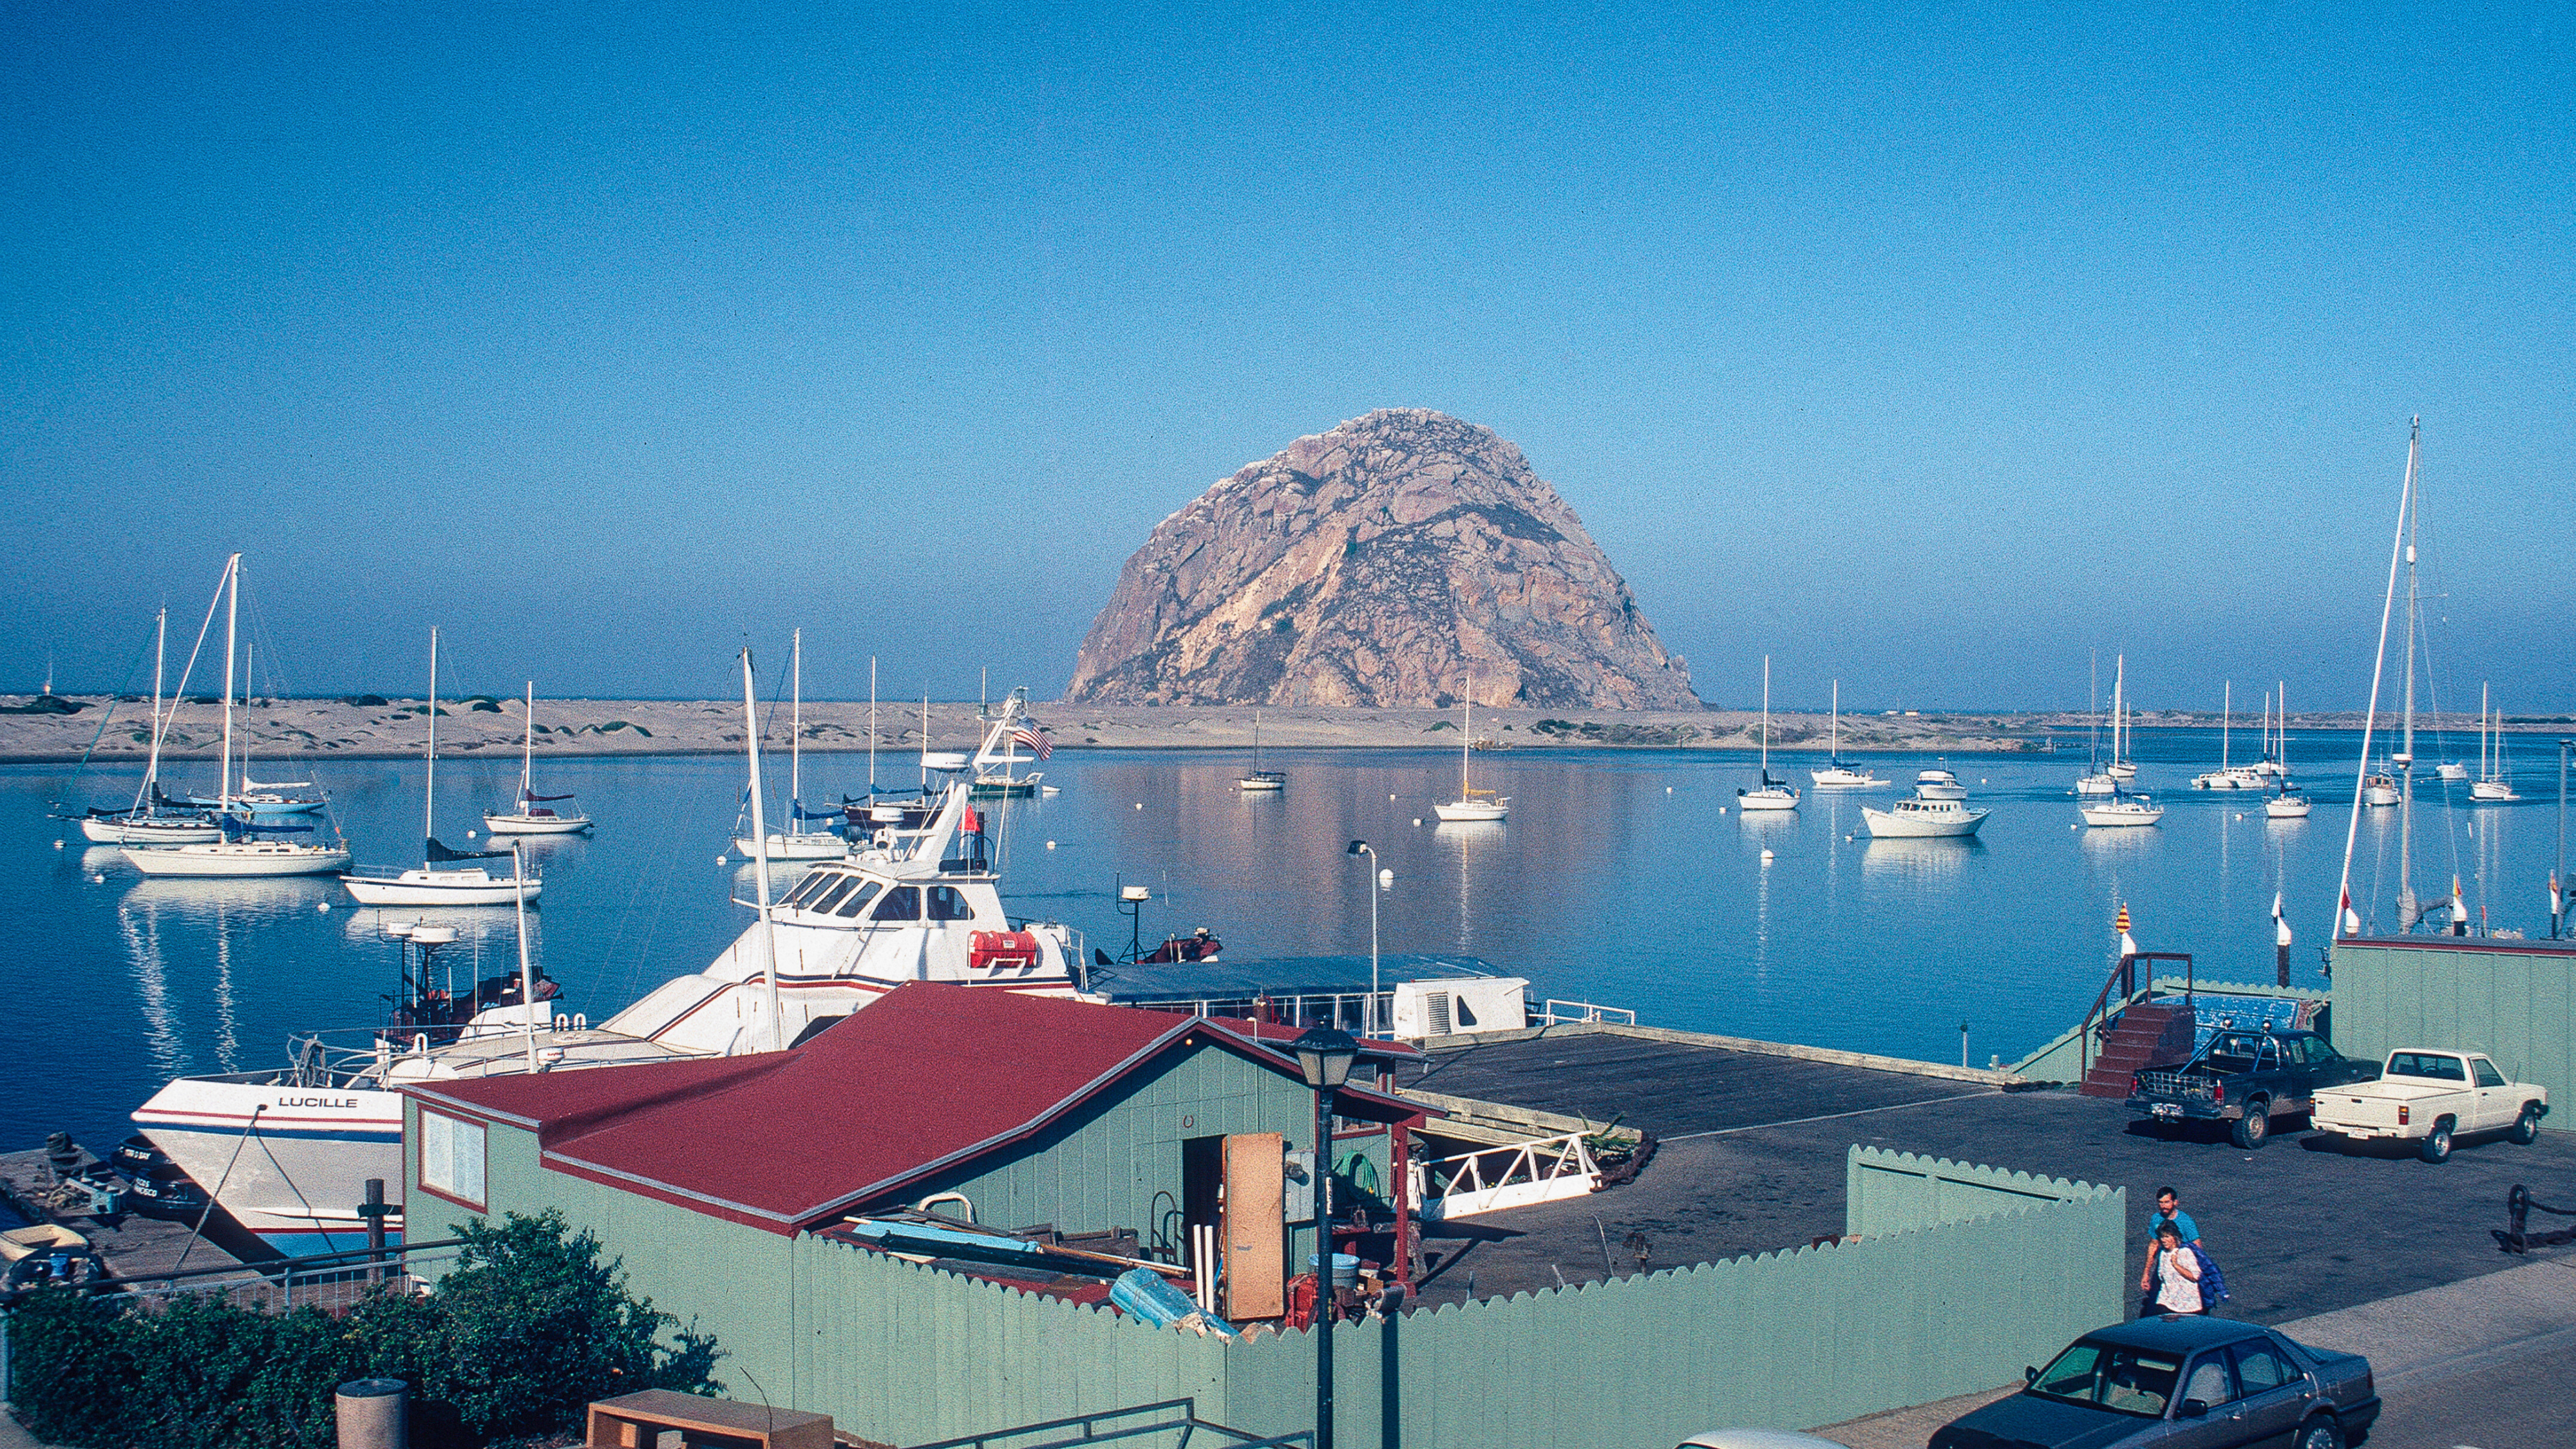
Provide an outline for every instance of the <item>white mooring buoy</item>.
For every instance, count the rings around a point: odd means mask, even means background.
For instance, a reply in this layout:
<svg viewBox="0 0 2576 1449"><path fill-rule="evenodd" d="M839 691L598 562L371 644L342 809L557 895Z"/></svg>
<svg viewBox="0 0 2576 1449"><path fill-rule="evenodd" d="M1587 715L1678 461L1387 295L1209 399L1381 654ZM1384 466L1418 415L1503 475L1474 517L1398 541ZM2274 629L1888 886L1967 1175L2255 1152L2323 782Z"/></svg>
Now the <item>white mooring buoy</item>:
<svg viewBox="0 0 2576 1449"><path fill-rule="evenodd" d="M1766 848L1760 852L1760 859L1762 863L1767 864L1771 863L1775 858L1772 850Z"/></svg>
<svg viewBox="0 0 2576 1449"><path fill-rule="evenodd" d="M727 864L727 857L721 854L716 859L716 864L720 866Z"/></svg>
<svg viewBox="0 0 2576 1449"><path fill-rule="evenodd" d="M1050 839L1044 842L1045 850L1054 851L1057 847L1057 841Z"/></svg>
<svg viewBox="0 0 2576 1449"><path fill-rule="evenodd" d="M1421 826L1423 822L1421 817L1412 817L1412 825L1417 828Z"/></svg>

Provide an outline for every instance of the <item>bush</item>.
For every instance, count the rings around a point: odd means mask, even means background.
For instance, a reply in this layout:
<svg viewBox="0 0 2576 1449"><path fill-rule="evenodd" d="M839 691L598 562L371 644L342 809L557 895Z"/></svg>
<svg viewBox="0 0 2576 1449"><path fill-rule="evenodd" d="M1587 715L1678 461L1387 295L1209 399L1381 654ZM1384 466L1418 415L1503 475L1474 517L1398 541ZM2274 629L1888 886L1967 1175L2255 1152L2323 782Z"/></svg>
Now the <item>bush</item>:
<svg viewBox="0 0 2576 1449"><path fill-rule="evenodd" d="M375 1294L339 1317L312 1307L265 1315L208 1295L178 1298L159 1311L135 1311L130 1302L48 1290L27 1295L11 1318L12 1402L39 1439L83 1449L329 1449L336 1443L333 1391L352 1377L394 1377L413 1384L412 1440L426 1449L443 1449L578 1430L587 1402L649 1387L711 1394L722 1387L710 1375L719 1351L712 1339L682 1330L666 1348L659 1339L677 1320L627 1293L618 1262L603 1262L594 1236L569 1232L559 1212L532 1218L511 1214L500 1227L477 1220L460 1231L467 1241L457 1264L428 1296Z"/></svg>

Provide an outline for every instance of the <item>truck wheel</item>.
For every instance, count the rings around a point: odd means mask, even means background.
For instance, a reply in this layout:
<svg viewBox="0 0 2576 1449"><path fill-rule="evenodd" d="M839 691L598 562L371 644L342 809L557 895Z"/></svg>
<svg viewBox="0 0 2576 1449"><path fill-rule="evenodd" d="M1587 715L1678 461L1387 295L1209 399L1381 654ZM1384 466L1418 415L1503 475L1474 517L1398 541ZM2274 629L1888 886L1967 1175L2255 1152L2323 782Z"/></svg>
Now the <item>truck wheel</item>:
<svg viewBox="0 0 2576 1449"><path fill-rule="evenodd" d="M2268 1139L2269 1101L2257 1097L2246 1104L2244 1114L2232 1126L2231 1139L2238 1148L2249 1150L2260 1148Z"/></svg>
<svg viewBox="0 0 2576 1449"><path fill-rule="evenodd" d="M2508 1132L2509 1140L2518 1145L2529 1145L2535 1141L2539 1127L2540 1113L2537 1104L2526 1104Z"/></svg>
<svg viewBox="0 0 2576 1449"><path fill-rule="evenodd" d="M2452 1121L2445 1117L2436 1123L2423 1141L2420 1150L2420 1156L2425 1163L2438 1164L2445 1162L2450 1157L2452 1142Z"/></svg>
<svg viewBox="0 0 2576 1449"><path fill-rule="evenodd" d="M2337 1421L2330 1415L2320 1415L2304 1426L2297 1442L2299 1449L2343 1449L2344 1439Z"/></svg>

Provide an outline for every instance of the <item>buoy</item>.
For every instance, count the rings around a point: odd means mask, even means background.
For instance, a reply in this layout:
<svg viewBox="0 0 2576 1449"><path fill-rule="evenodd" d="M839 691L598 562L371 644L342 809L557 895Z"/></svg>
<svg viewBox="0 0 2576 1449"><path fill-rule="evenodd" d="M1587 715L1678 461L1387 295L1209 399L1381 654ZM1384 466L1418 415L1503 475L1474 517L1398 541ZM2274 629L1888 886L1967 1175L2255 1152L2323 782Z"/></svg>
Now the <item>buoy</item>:
<svg viewBox="0 0 2576 1449"><path fill-rule="evenodd" d="M65 842L61 838L57 838L54 843L54 848L60 850L65 848Z"/></svg>
<svg viewBox="0 0 2576 1449"><path fill-rule="evenodd" d="M721 854L716 859L716 864L721 866L727 863L727 857Z"/></svg>
<svg viewBox="0 0 2576 1449"><path fill-rule="evenodd" d="M2236 812L2235 819L2240 821L2245 818L2242 812Z"/></svg>
<svg viewBox="0 0 2576 1449"><path fill-rule="evenodd" d="M1044 842L1044 849L1051 851L1057 849L1057 842L1051 839Z"/></svg>
<svg viewBox="0 0 2576 1449"><path fill-rule="evenodd" d="M316 901L316 908L318 913L327 913L332 909L329 900Z"/></svg>
<svg viewBox="0 0 2576 1449"><path fill-rule="evenodd" d="M470 828L464 834L470 840L477 838L477 832Z"/></svg>
<svg viewBox="0 0 2576 1449"><path fill-rule="evenodd" d="M1391 792L1387 798L1391 801L1397 800L1397 796L1395 793Z"/></svg>
<svg viewBox="0 0 2576 1449"><path fill-rule="evenodd" d="M1766 864L1771 863L1774 859L1774 852L1766 848L1760 852L1760 860Z"/></svg>
<svg viewBox="0 0 2576 1449"><path fill-rule="evenodd" d="M1423 822L1421 817L1413 817L1412 822L1413 826L1420 827Z"/></svg>
<svg viewBox="0 0 2576 1449"><path fill-rule="evenodd" d="M1136 810L1141 811L1144 807L1143 802L1136 802L1134 806Z"/></svg>
<svg viewBox="0 0 2576 1449"><path fill-rule="evenodd" d="M2069 826L2070 830L2078 829L2082 828L2080 822L2070 822Z"/></svg>
<svg viewBox="0 0 2576 1449"><path fill-rule="evenodd" d="M1851 833L1847 833L1844 838L1847 843L1852 843L1855 839L1855 835Z"/></svg>
<svg viewBox="0 0 2576 1449"><path fill-rule="evenodd" d="M91 878L93 884L104 884L104 877L103 873L94 873Z"/></svg>
<svg viewBox="0 0 2576 1449"><path fill-rule="evenodd" d="M1727 813L1728 807L1722 805L1719 810L1720 815Z"/></svg>
<svg viewBox="0 0 2576 1449"><path fill-rule="evenodd" d="M1673 787L1668 785L1665 789L1665 792L1670 796L1673 792Z"/></svg>

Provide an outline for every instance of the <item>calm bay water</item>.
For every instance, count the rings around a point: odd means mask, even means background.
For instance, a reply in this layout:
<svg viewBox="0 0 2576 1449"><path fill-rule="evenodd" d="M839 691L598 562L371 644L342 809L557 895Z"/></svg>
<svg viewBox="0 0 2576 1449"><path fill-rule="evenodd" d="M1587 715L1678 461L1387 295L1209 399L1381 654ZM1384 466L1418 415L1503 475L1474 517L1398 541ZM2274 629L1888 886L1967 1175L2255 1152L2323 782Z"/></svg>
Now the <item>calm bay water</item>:
<svg viewBox="0 0 2576 1449"><path fill-rule="evenodd" d="M1397 880L1379 901L1383 949L1472 953L1554 995L1631 1007L1652 1024L1955 1062L1965 1020L1973 1061L2013 1060L2073 1023L2110 969L2113 913L2127 901L2143 948L2193 952L2204 978L2268 982L2273 972L2272 898L2283 891L2294 931L2293 980L2314 986L2342 859L2355 739L2321 733L2292 741L2320 804L2307 822L2266 822L2252 793L2189 791L2188 777L2218 760L2216 731L2143 733L2141 783L2171 808L2159 829L2070 830L2083 752L1948 760L1991 816L1977 841L1870 841L1859 808L1895 794L1809 795L1794 815L1743 817L1731 808L1754 768L1744 754L1529 750L1478 756L1477 779L1514 797L1505 826L1438 826L1430 803L1455 792L1457 756L1436 751L1283 751L1284 795L1246 798L1232 783L1247 761L1230 752L1063 751L1045 770L1062 795L996 809L1007 897L1019 913L1068 921L1115 955L1128 939L1116 882L1153 886L1145 937L1206 926L1227 940L1229 960L1368 951L1367 865L1343 854L1349 839L1369 839ZM272 1065L295 1030L372 1025L392 984L397 953L377 928L424 912L358 910L333 881L149 882L41 816L48 799L122 800L131 774L0 767L0 802L19 827L0 840L0 1063L0 1148L28 1147L59 1126L101 1150L127 1132L123 1116L172 1074ZM739 759L617 757L553 762L542 787L575 790L600 826L595 837L534 843L547 882L530 945L575 1009L597 1018L710 959L748 924L749 871L726 856L743 774ZM2418 793L2415 884L2427 898L2445 895L2452 875L2495 925L2546 934L2544 886L2558 846L2554 768L2525 764L2522 805L2472 809ZM417 864L421 774L418 762L316 762L362 864ZM442 837L453 845L516 785L514 760L441 761ZM2395 811L2365 817L2354 862L2355 898L2386 923L2397 886ZM491 973L516 966L510 911L456 912ZM865 786L865 757L820 755L806 767L819 799ZM1871 756L1875 769L1906 784L1931 757Z"/></svg>

